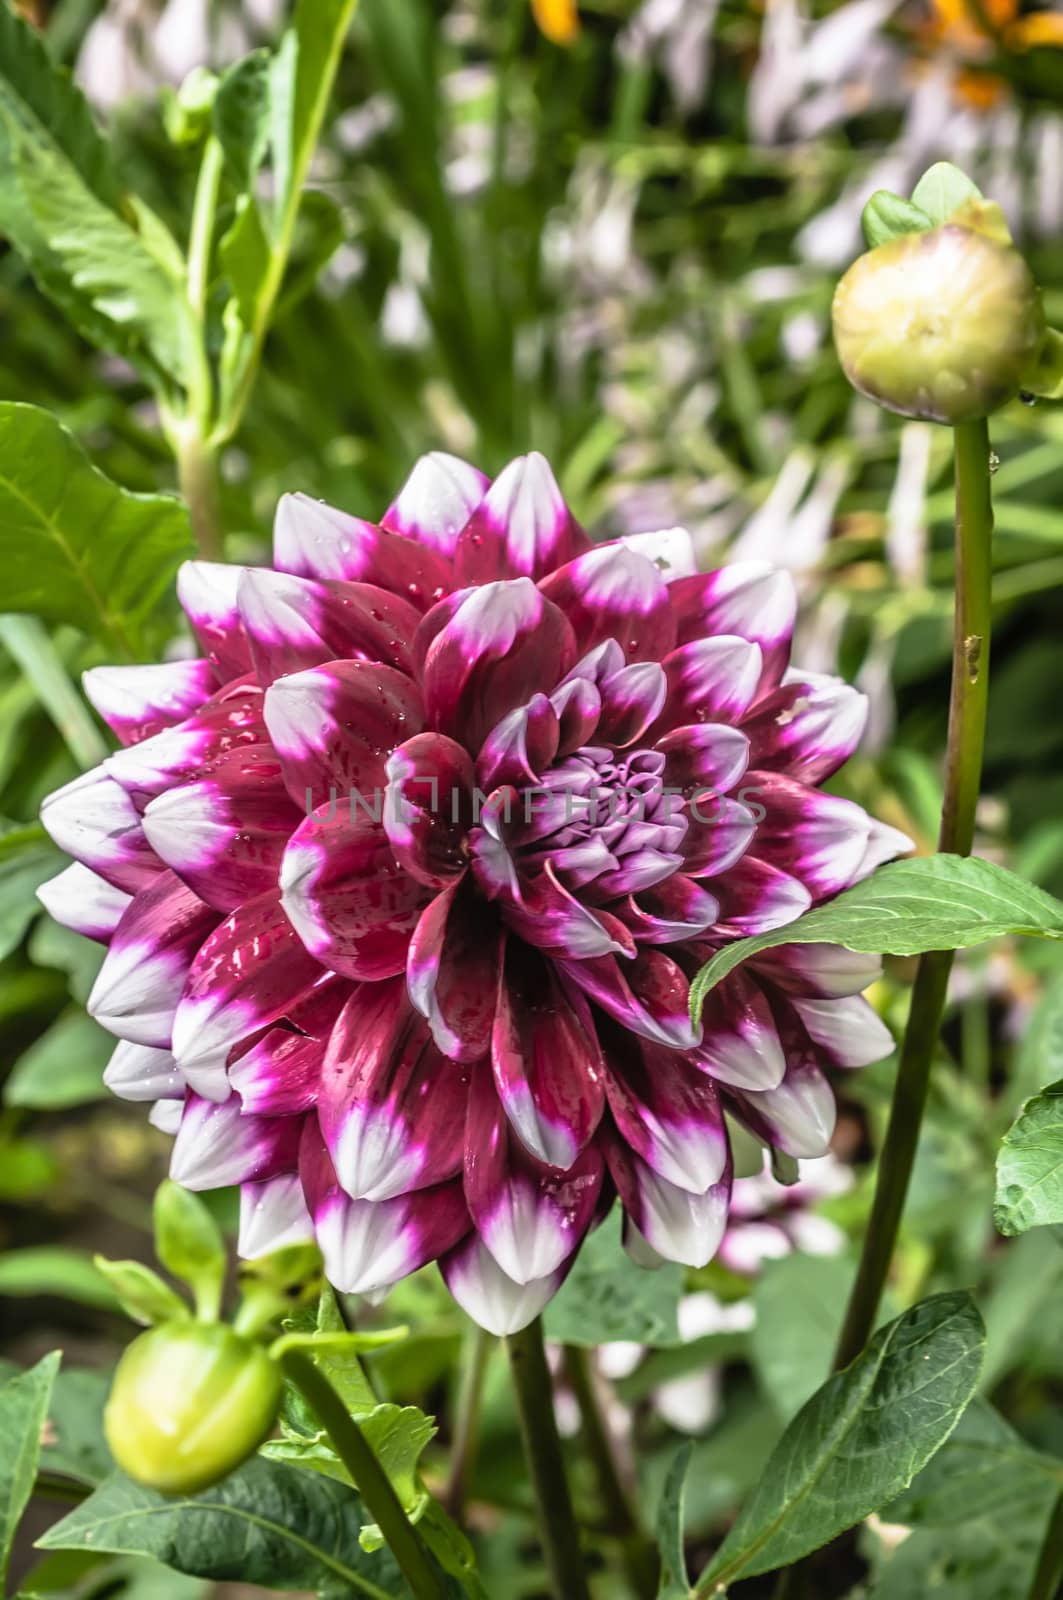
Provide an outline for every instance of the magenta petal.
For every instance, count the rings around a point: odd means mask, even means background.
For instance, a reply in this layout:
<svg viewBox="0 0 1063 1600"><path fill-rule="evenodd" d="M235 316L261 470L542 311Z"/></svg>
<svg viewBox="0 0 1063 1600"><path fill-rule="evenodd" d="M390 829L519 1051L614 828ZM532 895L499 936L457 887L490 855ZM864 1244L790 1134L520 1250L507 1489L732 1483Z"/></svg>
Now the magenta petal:
<svg viewBox="0 0 1063 1600"><path fill-rule="evenodd" d="M729 874L741 860L756 836L756 820L751 807L757 802L758 790L744 782L739 792L749 803L719 795L712 789L692 792L683 812L688 822L687 830L679 845L683 871L693 877L714 877L718 874Z"/></svg>
<svg viewBox="0 0 1063 1600"><path fill-rule="evenodd" d="M565 995L550 965L512 939L507 942L504 973L490 1045L496 1090L512 1128L527 1150L547 1166L568 1170L589 1141L600 1120L604 1104L601 1054L588 1008L582 997Z"/></svg>
<svg viewBox="0 0 1063 1600"><path fill-rule="evenodd" d="M305 819L292 836L283 858L280 881L283 908L307 950L329 969L347 978L375 980L393 976L404 968L410 939L427 896L424 886L409 876L397 861L382 825L367 817L331 816L327 810Z"/></svg>
<svg viewBox="0 0 1063 1600"><path fill-rule="evenodd" d="M664 881L633 895L609 908L631 931L639 943L659 945L675 943L699 937L716 924L719 911L718 901L705 887L677 871Z"/></svg>
<svg viewBox="0 0 1063 1600"><path fill-rule="evenodd" d="M608 913L593 910L562 884L553 865L549 860L540 875L520 881L517 894L501 893L499 903L505 923L529 944L546 953L576 961L620 955L629 956L634 953L634 941L625 926Z"/></svg>
<svg viewBox="0 0 1063 1600"><path fill-rule="evenodd" d="M704 722L675 728L658 740L656 746L666 757L665 780L668 785L687 794L697 792L723 795L732 790L744 774L749 764L750 742L744 731L720 723Z"/></svg>
<svg viewBox="0 0 1063 1600"><path fill-rule="evenodd" d="M210 698L218 687L214 670L206 659L191 659L155 665L93 668L82 674L82 684L87 698L124 746L133 744L183 720Z"/></svg>
<svg viewBox="0 0 1063 1600"><path fill-rule="evenodd" d="M476 750L506 714L528 701L537 690L554 687L571 664L575 653L570 629L561 612L540 594L528 578L490 583L444 602L424 619L415 651L430 637L421 678L429 724Z"/></svg>
<svg viewBox="0 0 1063 1600"><path fill-rule="evenodd" d="M668 681L663 667L655 661L636 663L622 668L604 680L598 687L602 708L595 736L604 743L624 748L636 742L659 717L667 699Z"/></svg>
<svg viewBox="0 0 1063 1600"><path fill-rule="evenodd" d="M420 458L393 504L381 519L382 526L415 541L446 558L453 555L459 534L482 499L490 480L480 471L459 458L436 450Z"/></svg>
<svg viewBox="0 0 1063 1600"><path fill-rule="evenodd" d="M785 1077L776 1087L762 1092L745 1091L737 1096L740 1113L755 1133L764 1133L774 1146L798 1159L822 1156L829 1150L836 1119L836 1105L830 1084L815 1062L815 1050L806 1036L798 1047L794 1036L787 1034L788 1058Z"/></svg>
<svg viewBox="0 0 1063 1600"><path fill-rule="evenodd" d="M476 781L487 793L502 785L536 785L557 754L560 730L557 714L551 701L544 694L534 694L526 705L518 707L504 717L485 740L476 764Z"/></svg>
<svg viewBox="0 0 1063 1600"><path fill-rule="evenodd" d="M463 746L439 733L417 734L398 747L387 760L383 823L397 861L420 883L435 889L443 888L464 871L467 861L462 847L472 815L473 763Z"/></svg>
<svg viewBox="0 0 1063 1600"><path fill-rule="evenodd" d="M445 1181L461 1171L467 1076L458 1065L444 1059L432 1041L426 1022L412 1010L402 979L360 986L349 998L331 1035L322 1076L318 1118L340 1184L351 1198L378 1201Z"/></svg>
<svg viewBox="0 0 1063 1600"><path fill-rule="evenodd" d="M170 1048L174 1015L195 955L217 924L219 916L172 873L164 870L150 886L138 892L121 918L86 1005L89 1012L108 1031L136 1043L163 1049Z"/></svg>
<svg viewBox="0 0 1063 1600"><path fill-rule="evenodd" d="M230 1093L225 1068L231 1049L247 1036L278 1020L327 976L307 952L280 905L280 895L275 891L245 903L227 917L205 942L194 960L173 1024L173 1051L182 1070L199 1095L222 1100Z"/></svg>
<svg viewBox="0 0 1063 1600"><path fill-rule="evenodd" d="M596 685L583 676L570 676L569 680L562 684L551 696L551 701L559 721L558 757L565 757L588 743L596 730L601 713L601 696Z"/></svg>
<svg viewBox="0 0 1063 1600"><path fill-rule="evenodd" d="M171 1156L170 1177L190 1190L207 1190L248 1182L259 1182L296 1169L302 1123L296 1118L267 1118L242 1115L239 1102L234 1096L221 1105L192 1094L187 1098Z"/></svg>
<svg viewBox="0 0 1063 1600"><path fill-rule="evenodd" d="M244 679L226 686L185 720L109 757L105 764L108 774L120 783L138 809L143 810L151 798L201 773L230 750L266 742L262 690L255 682Z"/></svg>
<svg viewBox="0 0 1063 1600"><path fill-rule="evenodd" d="M894 1050L894 1040L890 1030L867 1001L858 996L836 999L795 999L792 1003L803 1028L819 1051L825 1065L847 1069L863 1067L883 1059Z"/></svg>
<svg viewBox="0 0 1063 1600"><path fill-rule="evenodd" d="M296 1172L263 1181L241 1184L239 1229L237 1253L241 1260L254 1260L289 1246L314 1242L313 1224L306 1206L300 1179Z"/></svg>
<svg viewBox="0 0 1063 1600"><path fill-rule="evenodd" d="M440 1269L451 1295L474 1322L496 1337L504 1337L522 1330L537 1317L564 1281L565 1267L542 1278L519 1283L504 1272L478 1235L474 1231L459 1245L440 1259Z"/></svg>
<svg viewBox="0 0 1063 1600"><path fill-rule="evenodd" d="M693 641L672 651L662 662L668 681L668 698L655 730L658 737L677 727L699 722L736 722L748 710L758 691L762 674L762 658L759 645L737 636L722 635Z"/></svg>
<svg viewBox="0 0 1063 1600"><path fill-rule="evenodd" d="M719 901L719 927L721 932L738 937L750 936L775 929L792 921L810 908L813 900L807 888L794 877L747 853L721 877L712 881L711 886Z"/></svg>
<svg viewBox="0 0 1063 1600"><path fill-rule="evenodd" d="M135 1102L152 1102L163 1099L184 1100L186 1085L170 1051L121 1040L113 1053L103 1074L103 1082L111 1092L120 1098Z"/></svg>
<svg viewBox="0 0 1063 1600"><path fill-rule="evenodd" d="M643 947L633 960L621 962L612 955L591 960L558 962L559 971L610 1015L634 1033L674 1049L687 1050L696 1047L701 1033L691 1022L689 1011L689 984L681 969L660 951Z"/></svg>
<svg viewBox="0 0 1063 1600"><path fill-rule="evenodd" d="M237 590L243 567L200 561L188 561L178 571L176 583L178 598L199 644L208 660L223 681L247 673L251 667L251 651L242 624L237 604Z"/></svg>
<svg viewBox="0 0 1063 1600"><path fill-rule="evenodd" d="M143 828L155 852L208 904L226 913L248 900L275 887L285 847L301 816L285 791L281 766L270 745L234 749L214 763L203 780L159 794L144 810Z"/></svg>
<svg viewBox="0 0 1063 1600"><path fill-rule="evenodd" d="M604 1171L601 1154L593 1144L587 1147L569 1170L558 1173L533 1160L513 1136L485 1063L475 1070L469 1092L465 1142L465 1197L478 1233L506 1276L523 1283L553 1274L577 1247L594 1217Z"/></svg>
<svg viewBox="0 0 1063 1600"><path fill-rule="evenodd" d="M731 1180L730 1162L720 1180L699 1195L662 1177L615 1135L606 1145L606 1159L626 1214L640 1235L659 1257L696 1269L706 1266L718 1250L726 1227Z"/></svg>
<svg viewBox="0 0 1063 1600"><path fill-rule="evenodd" d="M776 773L749 772L742 793L754 795L757 803L767 813L757 826L755 851L758 856L800 880L816 900L834 895L850 883L866 851L871 826L870 819L862 809L850 801L816 791Z"/></svg>
<svg viewBox="0 0 1063 1600"><path fill-rule="evenodd" d="M340 807L344 816L363 807L380 817L387 754L423 726L423 709L417 688L408 677L391 667L359 661L333 661L277 679L266 692L264 712L270 739L281 761L289 794L304 816L325 804Z"/></svg>
<svg viewBox="0 0 1063 1600"><path fill-rule="evenodd" d="M792 576L763 562L734 562L716 572L681 578L670 586L670 596L678 624L678 643L683 644L706 637L724 634L736 635L759 644L762 654L761 693L778 685L789 661L791 639L798 606Z"/></svg>
<svg viewBox="0 0 1063 1600"><path fill-rule="evenodd" d="M335 979L324 983L291 1005L286 1014L260 1032L240 1041L229 1055L228 1082L240 1098L244 1112L267 1116L295 1115L306 1110L318 1101L325 1053L332 1029L351 988L344 980Z"/></svg>
<svg viewBox="0 0 1063 1600"><path fill-rule="evenodd" d="M647 1042L619 1038L607 1035L608 1061L606 1092L614 1123L621 1138L657 1175L680 1188L700 1195L720 1180L728 1161L728 1145L719 1098L711 1080L681 1054Z"/></svg>
<svg viewBox="0 0 1063 1600"><path fill-rule="evenodd" d="M453 1248L468 1231L470 1223L461 1183L457 1180L380 1201L352 1200L339 1185L322 1136L312 1117L307 1122L300 1154L300 1175L329 1281L342 1292L364 1294L384 1289Z"/></svg>
<svg viewBox="0 0 1063 1600"><path fill-rule="evenodd" d="M831 999L859 995L882 976L882 960L878 954L854 952L835 945L794 943L763 953L756 958L756 969L771 978L772 983L796 997Z"/></svg>
<svg viewBox="0 0 1063 1600"><path fill-rule="evenodd" d="M133 804L123 787L101 766L84 773L47 797L41 806L41 822L57 846L116 888L131 894L152 883L164 869L162 863L150 847Z"/></svg>
<svg viewBox="0 0 1063 1600"><path fill-rule="evenodd" d="M422 613L451 590L450 564L428 546L345 513L302 494L286 494L279 500L274 525L274 569L301 577L370 583L399 596Z"/></svg>
<svg viewBox="0 0 1063 1600"><path fill-rule="evenodd" d="M421 915L411 942L406 966L408 991L414 1006L428 1021L437 1046L450 1060L476 1062L488 1052L497 998L501 952L501 929L495 914L474 896L468 879L462 878L438 894Z"/></svg>
<svg viewBox="0 0 1063 1600"><path fill-rule="evenodd" d="M37 898L55 921L77 933L104 943L109 941L132 898L130 894L116 887L76 861L55 877L38 886L36 893Z"/></svg>
<svg viewBox="0 0 1063 1600"><path fill-rule="evenodd" d="M620 543L598 546L544 577L539 588L568 616L581 654L609 637L618 641L628 662L658 661L676 645L676 628L666 583L655 563Z"/></svg>
<svg viewBox="0 0 1063 1600"><path fill-rule="evenodd" d="M854 752L864 731L868 713L868 697L838 679L822 677L799 678L791 673L784 684L760 700L742 725L751 742L751 764L760 769L777 771L809 784L818 784L831 776Z"/></svg>
<svg viewBox="0 0 1063 1600"><path fill-rule="evenodd" d="M588 549L588 539L567 509L550 466L540 454L533 452L510 462L492 483L459 536L455 551L455 574L458 585L485 584L497 579L525 576L538 579Z"/></svg>
<svg viewBox="0 0 1063 1600"><path fill-rule="evenodd" d="M735 970L706 997L702 1012L702 1042L693 1055L698 1066L721 1082L741 1088L760 1090L773 1088L781 1081L786 1069L786 1053L779 1037L772 1009L756 981L741 970Z"/></svg>
<svg viewBox="0 0 1063 1600"><path fill-rule="evenodd" d="M250 641L255 670L264 688L276 679L341 657L382 663L408 673L413 666L409 648L421 614L403 599L371 584L312 580L250 567L241 576L238 595L241 618Z"/></svg>

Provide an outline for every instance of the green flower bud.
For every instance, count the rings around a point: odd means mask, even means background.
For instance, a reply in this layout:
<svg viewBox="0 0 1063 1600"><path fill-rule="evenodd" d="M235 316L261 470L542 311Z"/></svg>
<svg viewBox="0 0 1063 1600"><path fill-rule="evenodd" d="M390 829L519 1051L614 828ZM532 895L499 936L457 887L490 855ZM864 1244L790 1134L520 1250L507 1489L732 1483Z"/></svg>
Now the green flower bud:
<svg viewBox="0 0 1063 1600"><path fill-rule="evenodd" d="M834 337L840 361L851 383L859 391L900 415L954 424L986 416L1019 394L1045 340L1045 322L1039 294L1027 265L1013 245L999 206L979 199L968 200L942 225L896 237L859 258L839 283L833 302Z"/></svg>
<svg viewBox="0 0 1063 1600"><path fill-rule="evenodd" d="M128 1347L119 1362L104 1417L106 1438L116 1462L133 1480L165 1493L192 1493L218 1482L250 1456L274 1426L283 1386L279 1370L266 1351L223 1325L188 1321L166 1323L141 1335Z"/></svg>

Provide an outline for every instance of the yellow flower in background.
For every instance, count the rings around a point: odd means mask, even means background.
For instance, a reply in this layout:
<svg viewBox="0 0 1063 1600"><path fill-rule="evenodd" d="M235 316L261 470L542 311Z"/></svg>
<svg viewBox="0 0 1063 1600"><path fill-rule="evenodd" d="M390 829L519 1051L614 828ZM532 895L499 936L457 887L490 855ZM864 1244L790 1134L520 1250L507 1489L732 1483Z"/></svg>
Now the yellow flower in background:
<svg viewBox="0 0 1063 1600"><path fill-rule="evenodd" d="M986 67L975 64L979 56L990 56L993 44L1008 51L1019 52L1038 47L1063 47L1063 14L1057 11L1038 11L1020 15L1021 0L982 0L977 5L968 0L931 0L932 20L917 30L929 44L957 47L972 59L957 75L956 87L962 97L977 108L988 109L1007 96L1009 89L1006 81Z"/></svg>
<svg viewBox="0 0 1063 1600"><path fill-rule="evenodd" d="M578 36L580 27L576 0L532 0L532 13L542 33L556 45L570 45Z"/></svg>

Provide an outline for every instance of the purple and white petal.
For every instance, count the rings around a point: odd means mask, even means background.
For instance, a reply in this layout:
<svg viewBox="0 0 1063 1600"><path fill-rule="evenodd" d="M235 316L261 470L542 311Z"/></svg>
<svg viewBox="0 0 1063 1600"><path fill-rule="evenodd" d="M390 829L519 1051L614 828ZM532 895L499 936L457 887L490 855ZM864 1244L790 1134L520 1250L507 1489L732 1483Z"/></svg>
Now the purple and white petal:
<svg viewBox="0 0 1063 1600"><path fill-rule="evenodd" d="M726 633L756 642L762 651L761 693L778 685L788 664L798 599L790 573L761 562L735 562L716 572L683 578L671 586L671 599L677 618L679 644Z"/></svg>
<svg viewBox="0 0 1063 1600"><path fill-rule="evenodd" d="M490 481L485 474L461 459L442 451L434 451L418 460L398 496L381 519L381 526L411 539L446 558L453 555L459 534L482 499Z"/></svg>
<svg viewBox="0 0 1063 1600"><path fill-rule="evenodd" d="M679 1187L699 1195L720 1181L728 1162L728 1144L719 1097L710 1078L684 1057L653 1044L624 1038L617 1030L605 1035L607 1058L606 1092L614 1124L622 1139L658 1176Z"/></svg>
<svg viewBox="0 0 1063 1600"><path fill-rule="evenodd" d="M142 811L154 797L203 772L231 750L263 743L267 737L263 716L263 695L259 685L246 677L226 686L182 722L110 756L104 765L108 774L123 786L137 810Z"/></svg>
<svg viewBox="0 0 1063 1600"><path fill-rule="evenodd" d="M678 579L694 575L698 568L692 537L684 527L674 526L669 528L621 536L619 543L651 561L667 583L671 584Z"/></svg>
<svg viewBox="0 0 1063 1600"><path fill-rule="evenodd" d="M176 582L178 598L204 655L223 680L247 673L251 668L250 646L243 629L237 602L237 589L243 569L239 566L201 561L188 561L179 569Z"/></svg>
<svg viewBox="0 0 1063 1600"><path fill-rule="evenodd" d="M860 994L882 976L882 960L879 954L855 952L836 945L824 944L793 943L759 954L755 960L756 970L769 977L774 984L797 997L833 999Z"/></svg>
<svg viewBox="0 0 1063 1600"><path fill-rule="evenodd" d="M766 932L790 923L812 907L812 897L808 889L797 878L747 853L721 877L710 882L719 902L719 931L729 936L744 937Z"/></svg>
<svg viewBox="0 0 1063 1600"><path fill-rule="evenodd" d="M699 938L716 924L719 914L719 904L715 896L701 884L676 871L666 880L612 905L609 910L629 929L640 944L671 944Z"/></svg>
<svg viewBox="0 0 1063 1600"><path fill-rule="evenodd" d="M618 641L627 662L658 661L676 646L676 629L667 586L655 563L622 543L600 545L550 573L539 585L543 593L562 609L572 626L579 651L583 653L608 638Z"/></svg>
<svg viewBox="0 0 1063 1600"><path fill-rule="evenodd" d="M185 1083L171 1052L123 1040L116 1047L103 1074L103 1083L121 1099L137 1102L152 1102L164 1099L184 1099Z"/></svg>
<svg viewBox="0 0 1063 1600"><path fill-rule="evenodd" d="M792 1004L806 1032L820 1051L827 1065L843 1068L859 1068L881 1060L892 1052L895 1043L891 1032L869 1003L859 996L831 1000L795 999Z"/></svg>
<svg viewBox="0 0 1063 1600"><path fill-rule="evenodd" d="M785 1153L799 1159L823 1156L829 1148L836 1120L836 1104L830 1084L815 1062L813 1048L806 1038L804 1050L791 1055L789 1034L786 1041L788 1061L785 1077L776 1087L760 1092L744 1091L738 1095L739 1113L755 1133L765 1133L772 1144Z"/></svg>
<svg viewBox="0 0 1063 1600"><path fill-rule="evenodd" d="M440 733L425 733L406 740L387 758L383 824L397 860L415 880L433 889L445 888L467 865L464 843L473 813L474 770L471 758L462 745Z"/></svg>
<svg viewBox="0 0 1063 1600"><path fill-rule="evenodd" d="M699 722L736 722L746 713L756 696L762 679L763 663L759 644L735 635L721 635L695 640L672 651L661 661L668 678L668 699L655 728L657 738L677 727Z"/></svg>
<svg viewBox="0 0 1063 1600"><path fill-rule="evenodd" d="M452 1061L475 1062L488 1053L496 1005L501 961L501 927L496 914L473 895L469 881L465 877L439 893L422 913L410 944L406 968L407 987L412 1004L427 1020L438 1048Z"/></svg>
<svg viewBox="0 0 1063 1600"><path fill-rule="evenodd" d="M691 1023L689 1011L689 984L682 970L659 950L641 948L633 960L620 963L614 955L581 961L558 961L557 966L568 982L573 984L619 1022L639 1036L678 1050L692 1050L700 1040L700 1030Z"/></svg>
<svg viewBox="0 0 1063 1600"><path fill-rule="evenodd" d="M487 584L499 578L529 577L537 580L587 550L589 541L567 508L551 468L542 455L534 452L511 461L491 484L461 532L455 548L455 575L458 585Z"/></svg>
<svg viewBox="0 0 1063 1600"><path fill-rule="evenodd" d="M868 838L864 853L849 883L857 883L867 877L881 865L898 857L906 855L915 849L914 841L902 831L874 819L869 819L870 825Z"/></svg>
<svg viewBox="0 0 1063 1600"><path fill-rule="evenodd" d="M741 970L735 970L706 996L702 1011L702 1042L693 1055L698 1066L720 1082L745 1089L763 1090L773 1088L781 1082L786 1069L786 1056L771 1007L756 981Z"/></svg>
<svg viewBox="0 0 1063 1600"><path fill-rule="evenodd" d="M281 496L274 521L274 569L300 577L370 583L397 595L424 613L451 589L450 562L423 544L298 493Z"/></svg>
<svg viewBox="0 0 1063 1600"><path fill-rule="evenodd" d="M750 764L758 769L778 771L807 784L819 784L834 774L856 750L868 721L868 697L837 678L789 672L781 686L758 701L751 714L742 721L751 744Z"/></svg>
<svg viewBox="0 0 1063 1600"><path fill-rule="evenodd" d="M747 785L765 814L757 826L755 851L758 857L799 879L817 902L832 896L850 884L867 850L871 821L862 808L850 801L814 790L776 773L753 771L747 774Z"/></svg>
<svg viewBox="0 0 1063 1600"><path fill-rule="evenodd" d="M206 1190L250 1182L259 1182L296 1170L301 1130L299 1118L266 1118L242 1115L237 1097L219 1104L192 1093L187 1097L171 1156L170 1177L190 1190Z"/></svg>
<svg viewBox="0 0 1063 1600"><path fill-rule="evenodd" d="M55 877L38 886L36 896L52 918L66 928L103 943L108 943L133 896L116 887L79 862L75 862Z"/></svg>
<svg viewBox="0 0 1063 1600"><path fill-rule="evenodd" d="M227 1073L230 1086L239 1096L245 1112L267 1116L297 1115L318 1103L325 1055L332 1029L350 991L350 985L339 979L325 982L292 1005L277 1023L239 1043L230 1054Z"/></svg>
<svg viewBox="0 0 1063 1600"><path fill-rule="evenodd" d="M372 584L301 578L258 568L247 568L242 574L238 591L239 612L250 643L256 673L263 687L268 687L276 678L342 657L382 663L408 673L413 666L409 647L421 618L420 612L400 597Z"/></svg>
<svg viewBox="0 0 1063 1600"><path fill-rule="evenodd" d="M519 1332L536 1318L561 1286L565 1276L565 1266L545 1277L520 1283L507 1275L476 1233L472 1231L463 1242L440 1259L440 1270L452 1296L472 1320L489 1333L499 1338Z"/></svg>
<svg viewBox="0 0 1063 1600"><path fill-rule="evenodd" d="M659 1257L696 1269L707 1265L720 1247L726 1225L731 1181L730 1162L719 1181L698 1195L663 1178L619 1139L614 1137L606 1145L606 1160L628 1219L644 1240Z"/></svg>
<svg viewBox="0 0 1063 1600"><path fill-rule="evenodd" d="M173 1021L194 957L218 923L218 915L170 871L163 871L150 886L136 894L120 920L87 1002L88 1012L107 1030L134 1043L161 1049L170 1049Z"/></svg>
<svg viewBox="0 0 1063 1600"><path fill-rule="evenodd" d="M132 894L152 883L165 868L147 841L134 805L121 785L101 766L84 773L48 796L42 804L40 815L43 826L58 847L117 888Z"/></svg>
<svg viewBox="0 0 1063 1600"><path fill-rule="evenodd" d="M215 672L209 661L198 658L159 664L92 668L82 674L82 686L91 704L123 745L134 744L183 720L202 705L215 693L218 686Z"/></svg>
<svg viewBox="0 0 1063 1600"><path fill-rule="evenodd" d="M734 789L749 767L750 741L744 731L722 723L703 722L677 727L658 740L656 746L666 757L664 775L667 785L686 794L694 793L724 795Z"/></svg>
<svg viewBox="0 0 1063 1600"><path fill-rule="evenodd" d="M556 710L548 697L540 693L532 696L528 703L509 712L489 734L483 745L476 763L476 782L487 793L502 785L536 785L558 752L560 725Z"/></svg>
<svg viewBox="0 0 1063 1600"><path fill-rule="evenodd" d="M314 1227L306 1205L301 1182L297 1172L278 1177L241 1185L237 1254L243 1260L254 1260L289 1246L314 1242Z"/></svg>
<svg viewBox="0 0 1063 1600"><path fill-rule="evenodd" d="M658 661L634 662L618 670L598 686L601 707L595 737L622 750L638 741L658 719L665 705L668 693L668 680L663 668Z"/></svg>

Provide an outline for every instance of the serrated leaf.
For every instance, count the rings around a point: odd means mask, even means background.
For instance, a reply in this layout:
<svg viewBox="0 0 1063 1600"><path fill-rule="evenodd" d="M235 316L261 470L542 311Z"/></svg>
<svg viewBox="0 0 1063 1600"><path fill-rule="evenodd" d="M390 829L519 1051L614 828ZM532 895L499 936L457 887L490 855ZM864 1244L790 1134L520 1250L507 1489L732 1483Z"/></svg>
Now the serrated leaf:
<svg viewBox="0 0 1063 1600"><path fill-rule="evenodd" d="M1010 934L1063 939L1063 903L995 863L946 853L890 863L859 884L781 928L722 947L691 984L691 1014L698 1018L705 995L740 963L761 952L789 943L834 943L859 952L904 955L963 948Z"/></svg>
<svg viewBox="0 0 1063 1600"><path fill-rule="evenodd" d="M928 215L916 205L886 190L879 190L872 195L864 207L861 220L865 239L869 248L875 248L896 238L929 230L933 225Z"/></svg>
<svg viewBox="0 0 1063 1600"><path fill-rule="evenodd" d="M851 1366L830 1378L794 1418L773 1452L754 1491L696 1587L698 1593L795 1562L897 1496L949 1436L975 1390L984 1346L984 1327L969 1294L933 1296L883 1328Z"/></svg>
<svg viewBox="0 0 1063 1600"><path fill-rule="evenodd" d="M167 1497L135 1484L120 1474L112 1477L38 1541L44 1549L88 1548L122 1554L148 1555L183 1573L219 1581L234 1580L287 1591L346 1585L348 1593L383 1600L408 1594L388 1551L369 1556L362 1552L357 1541L365 1510L356 1492L332 1479L254 1457L220 1484L196 1496Z"/></svg>
<svg viewBox="0 0 1063 1600"><path fill-rule="evenodd" d="M1063 1080L1059 1080L1026 1102L1001 1144L997 1158L997 1183L994 1216L998 1229L1005 1235L1020 1234L1031 1227L1063 1223Z"/></svg>
<svg viewBox="0 0 1063 1600"><path fill-rule="evenodd" d="M656 1346L679 1344L677 1310L683 1282L683 1270L671 1262L653 1271L635 1270L621 1243L619 1211L588 1236L563 1287L546 1308L543 1321L548 1339L585 1346L621 1340Z"/></svg>
<svg viewBox="0 0 1063 1600"><path fill-rule="evenodd" d="M1041 1501L1046 1515L1055 1497L1063 1491L1063 1462L1031 1448L1000 1414L986 1401L976 1396L948 1441L911 1483L907 1490L883 1510L884 1521L923 1526L949 1526L985 1515L1006 1518L1012 1509L1019 1510Z"/></svg>
<svg viewBox="0 0 1063 1600"><path fill-rule="evenodd" d="M126 492L96 469L68 431L45 410L21 403L0 402L0 524L5 532L0 549L0 585L5 611L32 612L49 622L68 622L92 636L105 636L125 656L135 655L137 629L171 583L178 564L194 552L187 510L177 499Z"/></svg>
<svg viewBox="0 0 1063 1600"><path fill-rule="evenodd" d="M114 1039L83 1011L69 1010L17 1060L3 1089L3 1104L43 1110L56 1110L89 1103L106 1095L102 1074L114 1048Z"/></svg>
<svg viewBox="0 0 1063 1600"><path fill-rule="evenodd" d="M169 1273L190 1285L196 1298L197 1308L208 1318L217 1317L227 1266L227 1256L221 1232L211 1213L200 1197L167 1178L156 1190L153 1209L155 1248L159 1260Z"/></svg>
<svg viewBox="0 0 1063 1600"><path fill-rule="evenodd" d="M661 1564L657 1600L686 1600L690 1592L684 1545L684 1509L686 1481L694 1448L693 1441L688 1441L677 1451L665 1479L656 1516L656 1531Z"/></svg>
<svg viewBox="0 0 1063 1600"><path fill-rule="evenodd" d="M97 1269L112 1288L123 1310L135 1321L145 1326L177 1318L189 1317L189 1307L151 1268L134 1260L111 1260L97 1254L93 1259Z"/></svg>
<svg viewBox="0 0 1063 1600"><path fill-rule="evenodd" d="M939 162L930 167L920 179L912 193L911 203L927 215L934 226L945 223L960 206L970 199L982 199L981 193L971 179L958 168L948 162Z"/></svg>
<svg viewBox="0 0 1063 1600"><path fill-rule="evenodd" d="M269 50L261 49L251 53L230 67L220 78L212 109L213 130L221 145L232 177L242 190L249 191L266 154L269 138L269 87L271 59Z"/></svg>
<svg viewBox="0 0 1063 1600"><path fill-rule="evenodd" d="M12 1543L23 1512L32 1492L40 1449L42 1430L61 1357L54 1351L28 1371L8 1380L0 1389L0 1435L5 1446L0 1453L0 1590L4 1590Z"/></svg>

